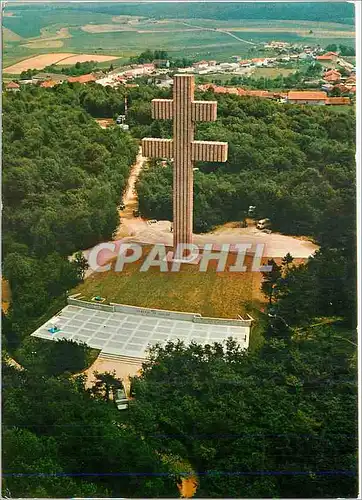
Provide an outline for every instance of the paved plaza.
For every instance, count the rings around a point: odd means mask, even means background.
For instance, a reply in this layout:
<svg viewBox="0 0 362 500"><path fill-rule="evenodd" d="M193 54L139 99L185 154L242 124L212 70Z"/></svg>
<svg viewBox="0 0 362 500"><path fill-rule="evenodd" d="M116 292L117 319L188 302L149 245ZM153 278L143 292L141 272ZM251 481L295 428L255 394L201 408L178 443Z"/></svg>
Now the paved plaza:
<svg viewBox="0 0 362 500"><path fill-rule="evenodd" d="M205 318L206 323L202 324L203 318L196 315L194 320L191 313L182 315L178 319L145 315L149 310L151 314L155 311L141 308L134 308L135 312L110 312L84 306L67 305L63 310L36 330L32 335L44 339L50 340L67 339L85 343L90 347L100 349L103 354L109 354L141 359L145 359L147 348L152 344L181 340L188 344L193 340L202 345L215 342L222 342L229 337L235 338L243 347L247 348L249 343L250 326L235 326L228 324L213 324ZM48 331L56 326L57 333L52 333ZM219 321L215 317L215 322Z"/></svg>

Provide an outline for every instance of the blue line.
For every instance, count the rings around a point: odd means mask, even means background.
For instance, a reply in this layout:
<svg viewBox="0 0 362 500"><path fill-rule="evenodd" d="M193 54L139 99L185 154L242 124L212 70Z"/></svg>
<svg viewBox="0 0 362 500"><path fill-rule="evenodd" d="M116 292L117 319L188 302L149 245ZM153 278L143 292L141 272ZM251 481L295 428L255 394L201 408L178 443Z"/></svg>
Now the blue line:
<svg viewBox="0 0 362 500"><path fill-rule="evenodd" d="M346 470L337 471L331 470L333 471L238 471L234 472L220 471L212 471L200 472L194 471L197 476L205 475L204 476L220 475L229 476L280 476L285 475L296 476L294 475L305 476L313 475L320 476L334 476L339 475L352 476L356 476L358 472ZM151 476L162 476L189 475L190 471L179 472L175 473L159 473L129 472L107 473L4 473L2 477L79 477L90 476L103 477L134 476L142 476L146 477Z"/></svg>

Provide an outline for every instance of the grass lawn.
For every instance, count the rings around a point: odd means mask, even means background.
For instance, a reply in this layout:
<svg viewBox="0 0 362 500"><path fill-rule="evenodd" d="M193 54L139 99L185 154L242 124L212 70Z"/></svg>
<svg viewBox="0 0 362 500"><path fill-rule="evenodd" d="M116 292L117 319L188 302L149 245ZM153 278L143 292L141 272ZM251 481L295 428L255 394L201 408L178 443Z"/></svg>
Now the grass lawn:
<svg viewBox="0 0 362 500"><path fill-rule="evenodd" d="M258 308L260 304L259 281L259 273L251 272L228 272L228 265L234 263L235 256L230 255L225 272L216 272L216 261L211 261L208 270L200 273L198 265L182 264L180 272L161 272L156 266L145 272L139 272L141 261L126 265L122 272L115 272L113 268L109 272L94 273L71 293L80 293L85 300L89 300L93 297L99 295L105 298L107 302L113 302L145 307L200 313L204 316L209 317L235 318L239 315L243 316L254 307ZM250 269L251 259L246 258L245 263Z"/></svg>
<svg viewBox="0 0 362 500"><path fill-rule="evenodd" d="M256 68L254 72L250 75L254 78L274 78L280 75L281 75L285 77L296 72L296 68L290 69L292 68Z"/></svg>

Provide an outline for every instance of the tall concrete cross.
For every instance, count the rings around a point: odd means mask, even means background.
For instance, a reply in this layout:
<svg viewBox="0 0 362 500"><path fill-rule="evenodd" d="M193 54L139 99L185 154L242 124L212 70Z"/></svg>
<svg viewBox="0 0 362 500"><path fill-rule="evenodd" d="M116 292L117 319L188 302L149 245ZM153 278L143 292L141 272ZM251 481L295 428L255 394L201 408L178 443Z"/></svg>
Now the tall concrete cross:
<svg viewBox="0 0 362 500"><path fill-rule="evenodd" d="M174 158L173 175L173 241L175 250L178 244L191 244L193 231L193 161L223 162L227 161L227 143L223 142L201 141L194 141L194 123L198 121L215 121L217 114L217 101L194 101L194 75L175 75L173 83L173 99L152 99L152 119L173 119L173 139L145 138L142 141L143 156L153 158Z"/></svg>

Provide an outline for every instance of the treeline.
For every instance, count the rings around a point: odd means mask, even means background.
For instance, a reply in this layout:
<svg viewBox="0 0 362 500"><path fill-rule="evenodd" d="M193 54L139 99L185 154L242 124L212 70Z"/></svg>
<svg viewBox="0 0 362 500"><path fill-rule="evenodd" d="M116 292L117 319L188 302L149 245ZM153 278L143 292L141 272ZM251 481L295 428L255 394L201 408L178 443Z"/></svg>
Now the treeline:
<svg viewBox="0 0 362 500"><path fill-rule="evenodd" d="M61 67L54 64L47 66L42 70L34 69L29 69L20 73L20 79L32 79L36 75L41 72L47 72L57 74L62 74L70 76L78 76L90 73L97 69L98 63L95 61L88 61L84 62L78 62L74 65L67 67Z"/></svg>
<svg viewBox="0 0 362 500"><path fill-rule="evenodd" d="M355 48L350 46L347 46L342 44L336 45L338 44L330 44L326 46L325 50L327 51L338 52L342 56L354 56L356 55Z"/></svg>
<svg viewBox="0 0 362 500"><path fill-rule="evenodd" d="M163 61L168 60L171 68L179 68L191 66L194 60L186 57L177 57L179 58L170 57L166 50L158 50L152 51L148 49L142 53L138 56L132 57L129 60L131 64L140 64L151 63L158 60L162 60Z"/></svg>
<svg viewBox="0 0 362 500"><path fill-rule="evenodd" d="M154 61L155 60L165 60L169 58L167 51L163 50L158 50L152 51L148 49L137 56L135 56L130 58L130 62L139 64L150 63Z"/></svg>
<svg viewBox="0 0 362 500"><path fill-rule="evenodd" d="M127 180L130 166L134 161L138 146L131 137L116 128L103 131L85 109L91 109L98 96L96 89L65 84L50 91L39 88L24 89L15 95L5 94L3 100L4 123L3 172L3 268L5 278L9 280L12 297L11 309L8 315L11 326L8 330L8 341L16 343L32 326L32 320L44 314L51 304L60 297L64 300L65 295L81 278L84 270L82 258L69 263L68 256L81 249L86 249L101 241L110 239L118 224L117 207ZM112 109L112 98L107 106ZM114 113L118 109L114 103Z"/></svg>

